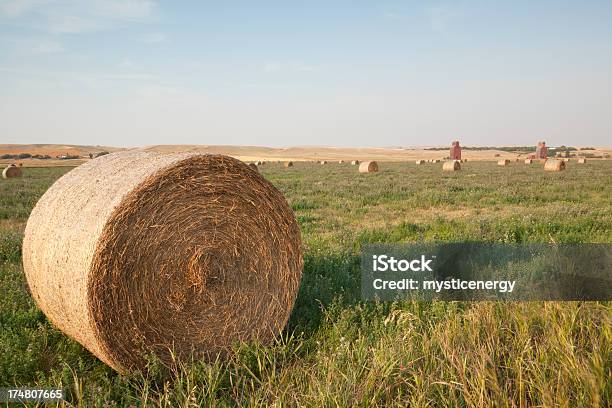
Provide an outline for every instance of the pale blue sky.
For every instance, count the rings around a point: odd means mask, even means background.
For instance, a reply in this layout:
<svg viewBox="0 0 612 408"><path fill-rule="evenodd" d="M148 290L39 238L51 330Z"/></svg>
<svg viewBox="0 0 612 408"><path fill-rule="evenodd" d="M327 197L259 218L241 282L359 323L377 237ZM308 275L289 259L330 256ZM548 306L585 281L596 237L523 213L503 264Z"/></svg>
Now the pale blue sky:
<svg viewBox="0 0 612 408"><path fill-rule="evenodd" d="M612 145L612 1L450 1L208 1L88 0L0 0L0 143L62 143L130 146L156 144L198 144L390 146L445 145L457 138L465 145L516 145L545 140L551 145Z"/></svg>

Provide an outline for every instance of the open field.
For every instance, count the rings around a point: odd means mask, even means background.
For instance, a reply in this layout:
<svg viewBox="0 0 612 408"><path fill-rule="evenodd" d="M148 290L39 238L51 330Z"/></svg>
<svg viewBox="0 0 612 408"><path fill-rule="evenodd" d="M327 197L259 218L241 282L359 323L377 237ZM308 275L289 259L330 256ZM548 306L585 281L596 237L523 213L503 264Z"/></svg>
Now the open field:
<svg viewBox="0 0 612 408"><path fill-rule="evenodd" d="M570 162L565 172L545 173L540 164L511 163L507 168L476 159L464 164L461 172L443 173L440 164L381 162L381 173L358 174L355 165L332 163L326 166L298 162L290 169L274 162L260 167L260 172L283 192L294 211L301 227L305 253L304 275L295 309L283 336L274 345L236 345L236 353L228 362L190 362L168 374L153 360L148 371L128 377L119 376L77 344L52 327L30 297L21 266L21 245L24 227L32 207L48 187L70 167L25 168L23 178L0 181L0 385L65 387L72 405L90 407L127 406L385 406L517 406L603 407L612 405L612 308L608 302L425 302L367 303L359 301L359 254L362 244L376 242L458 241L575 243L582 242L612 243L612 161L591 161L584 165ZM408 160L409 153L398 152L402 159L389 155L387 160ZM430 152L437 158L446 152Z"/></svg>
<svg viewBox="0 0 612 408"><path fill-rule="evenodd" d="M218 146L196 145L156 145L136 149L165 153L178 152L192 152L221 154L231 156L244 161L256 161L260 160L273 161L312 161L325 160L330 161L372 160L393 162L438 159L442 159L450 154L448 149L438 150L428 150L424 148L376 147L351 148L345 147L300 147L274 148L255 146ZM124 148L96 146L52 145L35 145L31 144L15 145L0 145L0 154L15 154L24 153L48 155L54 158L60 155L71 155L86 156L90 153L97 153L101 151L114 152ZM463 150L462 158L472 161L495 161L499 159L524 159L528 155L524 152L511 152L500 150ZM49 160L29 159L18 160L0 159L0 166L16 162L28 167L38 167L73 166L82 164L86 159L62 160L53 159ZM581 153L591 153L599 156L612 155L612 147L598 147Z"/></svg>

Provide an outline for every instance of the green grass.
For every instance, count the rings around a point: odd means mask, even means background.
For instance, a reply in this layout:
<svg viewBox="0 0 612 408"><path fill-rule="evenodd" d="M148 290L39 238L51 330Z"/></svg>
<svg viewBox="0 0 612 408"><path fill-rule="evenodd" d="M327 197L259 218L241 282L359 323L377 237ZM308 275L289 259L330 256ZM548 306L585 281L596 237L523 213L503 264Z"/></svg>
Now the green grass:
<svg viewBox="0 0 612 408"><path fill-rule="evenodd" d="M229 361L180 363L180 368L168 372L153 359L146 372L120 377L76 343L52 327L29 295L21 265L21 243L28 214L39 197L67 168L25 169L23 178L0 182L0 386L50 386L66 388L71 405L78 406L304 406L605 406L612 404L612 315L609 303L585 302L421 302L367 303L359 301L359 250L364 243L475 240L493 242L591 242L612 243L612 162L592 162L582 166L571 162L564 173L545 173L539 164L512 163L509 167L498 167L494 163L468 162L459 173L441 173L441 164L381 163L381 174L358 174L354 166L333 164L325 166L299 163L289 170L276 163L260 167L261 172L283 192L301 225L305 252L304 278L289 325L277 342L268 346L249 344L237 345Z"/></svg>

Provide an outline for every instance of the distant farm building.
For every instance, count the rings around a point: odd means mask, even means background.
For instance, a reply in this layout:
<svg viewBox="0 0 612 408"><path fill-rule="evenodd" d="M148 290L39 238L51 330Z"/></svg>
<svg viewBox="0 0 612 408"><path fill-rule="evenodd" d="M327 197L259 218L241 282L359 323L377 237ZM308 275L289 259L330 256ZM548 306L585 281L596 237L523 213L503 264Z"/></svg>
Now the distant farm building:
<svg viewBox="0 0 612 408"><path fill-rule="evenodd" d="M450 160L461 160L461 148L459 144L459 141L453 141L450 150Z"/></svg>

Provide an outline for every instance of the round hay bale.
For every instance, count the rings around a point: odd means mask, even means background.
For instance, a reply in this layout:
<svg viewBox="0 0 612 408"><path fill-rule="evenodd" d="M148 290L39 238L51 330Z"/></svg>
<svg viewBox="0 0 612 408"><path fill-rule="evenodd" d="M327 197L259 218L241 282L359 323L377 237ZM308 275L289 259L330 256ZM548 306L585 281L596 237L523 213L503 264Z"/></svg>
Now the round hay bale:
<svg viewBox="0 0 612 408"><path fill-rule="evenodd" d="M361 173L365 173L378 172L379 169L376 161L365 161L367 162L362 162L359 166L359 172Z"/></svg>
<svg viewBox="0 0 612 408"><path fill-rule="evenodd" d="M577 162L580 164L586 164L587 160L586 158L579 158Z"/></svg>
<svg viewBox="0 0 612 408"><path fill-rule="evenodd" d="M425 161L423 160L416 160L416 165L421 165L425 163Z"/></svg>
<svg viewBox="0 0 612 408"><path fill-rule="evenodd" d="M22 176L22 172L21 168L18 167L13 164L11 164L3 170L2 175L3 178L6 179L20 177Z"/></svg>
<svg viewBox="0 0 612 408"><path fill-rule="evenodd" d="M360 163L360 161L358 160L353 160L352 162L351 160L351 165L359 165Z"/></svg>
<svg viewBox="0 0 612 408"><path fill-rule="evenodd" d="M547 160L545 164L544 165L544 170L547 171L553 171L553 172L565 170L566 166L565 162L561 160Z"/></svg>
<svg viewBox="0 0 612 408"><path fill-rule="evenodd" d="M436 159L431 162L435 163L439 163L441 161L438 159Z"/></svg>
<svg viewBox="0 0 612 408"><path fill-rule="evenodd" d="M284 163L284 167L288 168L289 167L293 167L294 165L292 161L289 161Z"/></svg>
<svg viewBox="0 0 612 408"><path fill-rule="evenodd" d="M531 159L525 159L524 163L527 164L532 164L533 162L533 160Z"/></svg>
<svg viewBox="0 0 612 408"><path fill-rule="evenodd" d="M321 161L320 162L321 165L326 165L327 163L327 161L323 160Z"/></svg>
<svg viewBox="0 0 612 408"><path fill-rule="evenodd" d="M498 166L506 166L510 164L510 160L508 159L502 159L497 162Z"/></svg>
<svg viewBox="0 0 612 408"><path fill-rule="evenodd" d="M339 159L338 164L343 164L344 162L344 160L340 160Z"/></svg>
<svg viewBox="0 0 612 408"><path fill-rule="evenodd" d="M256 340L266 343L279 334L288 320L298 289L303 266L300 231L293 212L280 192L269 182L241 161L221 155L175 154L163 155L139 151L106 155L74 169L56 181L35 206L26 225L23 247L23 266L32 295L51 322L117 371L124 372L146 365L142 352L153 353L168 365L173 362L171 351L180 358L196 357L210 360L225 354L233 342Z"/></svg>
<svg viewBox="0 0 612 408"><path fill-rule="evenodd" d="M450 160L452 161L448 161L444 162L443 167L443 171L457 171L461 169L461 167L460 162L455 160Z"/></svg>

